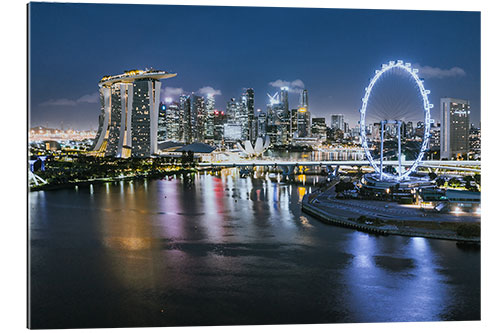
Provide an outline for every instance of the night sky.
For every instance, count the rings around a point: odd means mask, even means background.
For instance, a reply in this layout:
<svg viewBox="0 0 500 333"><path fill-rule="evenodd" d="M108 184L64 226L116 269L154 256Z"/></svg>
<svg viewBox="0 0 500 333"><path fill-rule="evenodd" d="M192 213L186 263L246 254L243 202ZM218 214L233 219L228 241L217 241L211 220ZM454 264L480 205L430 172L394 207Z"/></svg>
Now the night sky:
<svg viewBox="0 0 500 333"><path fill-rule="evenodd" d="M327 117L328 125L332 113L344 113L352 128L358 122L362 96L369 80L382 63L398 59L420 65L426 88L431 90L430 100L435 104L431 117L439 121L439 98L447 96L470 100L472 122L478 125L480 118L480 13L474 12L403 11L185 6L157 5L127 5L31 3L30 14L31 126L42 125L71 127L81 129L97 129L99 111L97 82L105 75L121 74L124 70L152 68L178 73L176 78L163 80L162 98L171 97L178 98L178 92L216 92L216 108L224 109L229 98L239 96L245 87L254 88L256 108L265 109L267 101L266 93L275 93L284 80L292 89L289 99L291 109L299 104L299 94L292 92L305 87L309 92L310 110L315 117Z"/></svg>

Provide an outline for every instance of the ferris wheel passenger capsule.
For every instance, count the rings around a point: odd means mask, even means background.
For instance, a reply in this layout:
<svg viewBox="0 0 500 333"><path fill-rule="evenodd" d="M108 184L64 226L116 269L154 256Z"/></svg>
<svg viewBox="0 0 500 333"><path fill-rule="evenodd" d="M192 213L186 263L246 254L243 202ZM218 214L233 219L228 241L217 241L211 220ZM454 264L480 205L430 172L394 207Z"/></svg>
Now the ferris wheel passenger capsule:
<svg viewBox="0 0 500 333"><path fill-rule="evenodd" d="M411 63L406 63L405 66L407 67L411 67Z"/></svg>
<svg viewBox="0 0 500 333"><path fill-rule="evenodd" d="M400 65L404 64L403 63L403 61L401 60L397 60L397 64Z"/></svg>

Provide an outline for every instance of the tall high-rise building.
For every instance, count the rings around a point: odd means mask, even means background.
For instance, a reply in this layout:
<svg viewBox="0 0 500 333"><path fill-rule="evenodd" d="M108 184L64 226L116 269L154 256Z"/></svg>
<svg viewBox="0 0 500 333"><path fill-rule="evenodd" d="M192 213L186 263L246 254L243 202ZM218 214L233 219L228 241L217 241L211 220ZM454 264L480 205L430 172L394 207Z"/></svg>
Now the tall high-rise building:
<svg viewBox="0 0 500 333"><path fill-rule="evenodd" d="M317 137L322 139L326 139L327 129L325 118L312 118L311 133L313 137Z"/></svg>
<svg viewBox="0 0 500 333"><path fill-rule="evenodd" d="M250 126L251 124L249 120L248 105L249 104L248 97L244 92L240 97L240 106L237 110L235 123L239 125L241 129L241 140L245 140L249 139L250 135L251 128Z"/></svg>
<svg viewBox="0 0 500 333"><path fill-rule="evenodd" d="M167 106L165 103L161 102L160 103L158 121L158 142L162 142L167 140L167 128L168 124L167 119Z"/></svg>
<svg viewBox="0 0 500 333"><path fill-rule="evenodd" d="M240 111L241 105L235 98L231 98L229 102L227 104L226 113L225 113L228 120L228 121L232 122L236 122L239 117L241 112Z"/></svg>
<svg viewBox="0 0 500 333"><path fill-rule="evenodd" d="M290 133L292 137L294 136L298 136L298 109L291 109L290 112L291 122L290 129Z"/></svg>
<svg viewBox="0 0 500 333"><path fill-rule="evenodd" d="M262 137L264 138L267 134L267 127L268 123L267 114L266 112L259 109L257 111L257 135L258 137Z"/></svg>
<svg viewBox="0 0 500 333"><path fill-rule="evenodd" d="M214 110L214 143L220 144L223 142L224 138L224 126L227 122L227 117L224 111Z"/></svg>
<svg viewBox="0 0 500 333"><path fill-rule="evenodd" d="M413 123L412 121L408 121L406 124L405 129L405 137L408 138L412 138L414 134L414 130Z"/></svg>
<svg viewBox="0 0 500 333"><path fill-rule="evenodd" d="M281 87L280 92L280 101L283 105L283 109L284 109L287 114L289 110L288 94L289 88L287 87Z"/></svg>
<svg viewBox="0 0 500 333"><path fill-rule="evenodd" d="M179 104L180 110L182 114L182 139L181 141L187 144L192 143L192 139L191 118L191 101L189 95L181 95L179 98Z"/></svg>
<svg viewBox="0 0 500 333"><path fill-rule="evenodd" d="M175 102L173 102L168 105L166 112L166 124L167 122L166 129L167 127L166 136L166 141L182 142L183 136L183 116L182 111L179 104Z"/></svg>
<svg viewBox="0 0 500 333"><path fill-rule="evenodd" d="M308 93L306 89L305 89L301 92L300 99L300 107L308 107Z"/></svg>
<svg viewBox="0 0 500 333"><path fill-rule="evenodd" d="M344 115L342 114L335 114L331 116L331 128L334 130L340 129L340 130L344 131Z"/></svg>
<svg viewBox="0 0 500 333"><path fill-rule="evenodd" d="M431 152L431 154L434 152L440 151L440 139L441 133L440 124L435 125L433 124L435 126L431 126L430 131L430 135L431 135L429 143L429 148Z"/></svg>
<svg viewBox="0 0 500 333"><path fill-rule="evenodd" d="M210 143L214 141L214 128L215 124L214 123L215 99L214 95L207 95L206 103L205 106L206 110L205 112L206 116L205 123L205 127L204 131L205 137L205 142L206 142Z"/></svg>
<svg viewBox="0 0 500 333"><path fill-rule="evenodd" d="M243 111L246 115L246 119L242 120L246 122L246 125L244 125L244 131L243 136L244 134L245 139L254 140L256 137L256 126L254 104L254 90L251 88L247 88L243 94L241 98Z"/></svg>
<svg viewBox="0 0 500 333"><path fill-rule="evenodd" d="M441 159L448 159L467 156L469 149L469 124L470 106L469 101L455 98L441 98L440 102L441 120L441 146L440 153Z"/></svg>
<svg viewBox="0 0 500 333"><path fill-rule="evenodd" d="M191 101L191 116L190 120L191 130L192 137L190 142L204 142L205 137L204 136L206 115L205 102L204 98L196 95L193 92L190 97Z"/></svg>
<svg viewBox="0 0 500 333"><path fill-rule="evenodd" d="M298 136L301 137L308 137L311 135L310 120L310 112L309 112L307 107L303 106L298 109L297 116L297 128Z"/></svg>
<svg viewBox="0 0 500 333"><path fill-rule="evenodd" d="M123 157L148 157L157 152L159 111L160 103L160 90L161 84L160 79L171 78L177 74L153 70L131 70L119 75L103 77L99 83L101 110L98 131L94 143L93 150L106 156Z"/></svg>

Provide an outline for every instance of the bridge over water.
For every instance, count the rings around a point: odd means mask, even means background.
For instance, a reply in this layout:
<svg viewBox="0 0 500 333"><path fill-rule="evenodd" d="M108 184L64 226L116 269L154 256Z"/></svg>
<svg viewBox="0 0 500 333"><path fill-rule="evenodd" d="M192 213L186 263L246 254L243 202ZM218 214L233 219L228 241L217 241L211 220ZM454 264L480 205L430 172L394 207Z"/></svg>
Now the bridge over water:
<svg viewBox="0 0 500 333"><path fill-rule="evenodd" d="M283 160L278 161L274 160L239 160L237 161L207 162L202 162L198 163L198 167L206 167L210 168L219 167L255 167L259 166L270 167L284 167L288 168L294 166L327 167L370 166L369 160L364 160L322 161L307 161L291 160L287 161ZM479 173L481 170L481 161L440 161L429 160L427 161L423 161L419 164L419 168L428 168L436 170L442 169L445 170L475 172ZM384 161L384 165L398 166L400 162L396 161ZM410 167L415 161L410 160L401 162L402 166Z"/></svg>

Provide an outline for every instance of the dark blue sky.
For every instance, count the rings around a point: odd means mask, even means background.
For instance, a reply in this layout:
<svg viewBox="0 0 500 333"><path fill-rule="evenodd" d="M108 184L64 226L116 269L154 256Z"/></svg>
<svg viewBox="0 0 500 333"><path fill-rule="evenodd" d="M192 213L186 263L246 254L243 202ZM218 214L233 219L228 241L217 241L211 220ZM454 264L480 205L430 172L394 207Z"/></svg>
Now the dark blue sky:
<svg viewBox="0 0 500 333"><path fill-rule="evenodd" d="M356 10L276 8L177 6L31 3L31 125L60 126L62 120L66 126L84 129L97 127L99 108L96 97L101 76L121 73L125 70L151 67L179 73L176 78L163 81L162 85L190 92L208 86L221 91L216 97L216 108L224 109L229 98L240 95L244 87L255 88L256 107L264 109L267 102L266 94L278 91L268 83L278 80L290 81L301 80L309 92L310 109L314 116L328 117L334 113L345 113L352 127L356 123L364 88L375 71L382 63L398 59L421 65L426 88L431 90L431 102L435 104L432 117L439 120L439 98L445 96L470 99L472 121L478 124L480 117L480 13L474 12ZM290 107L298 105L298 94L290 94Z"/></svg>

